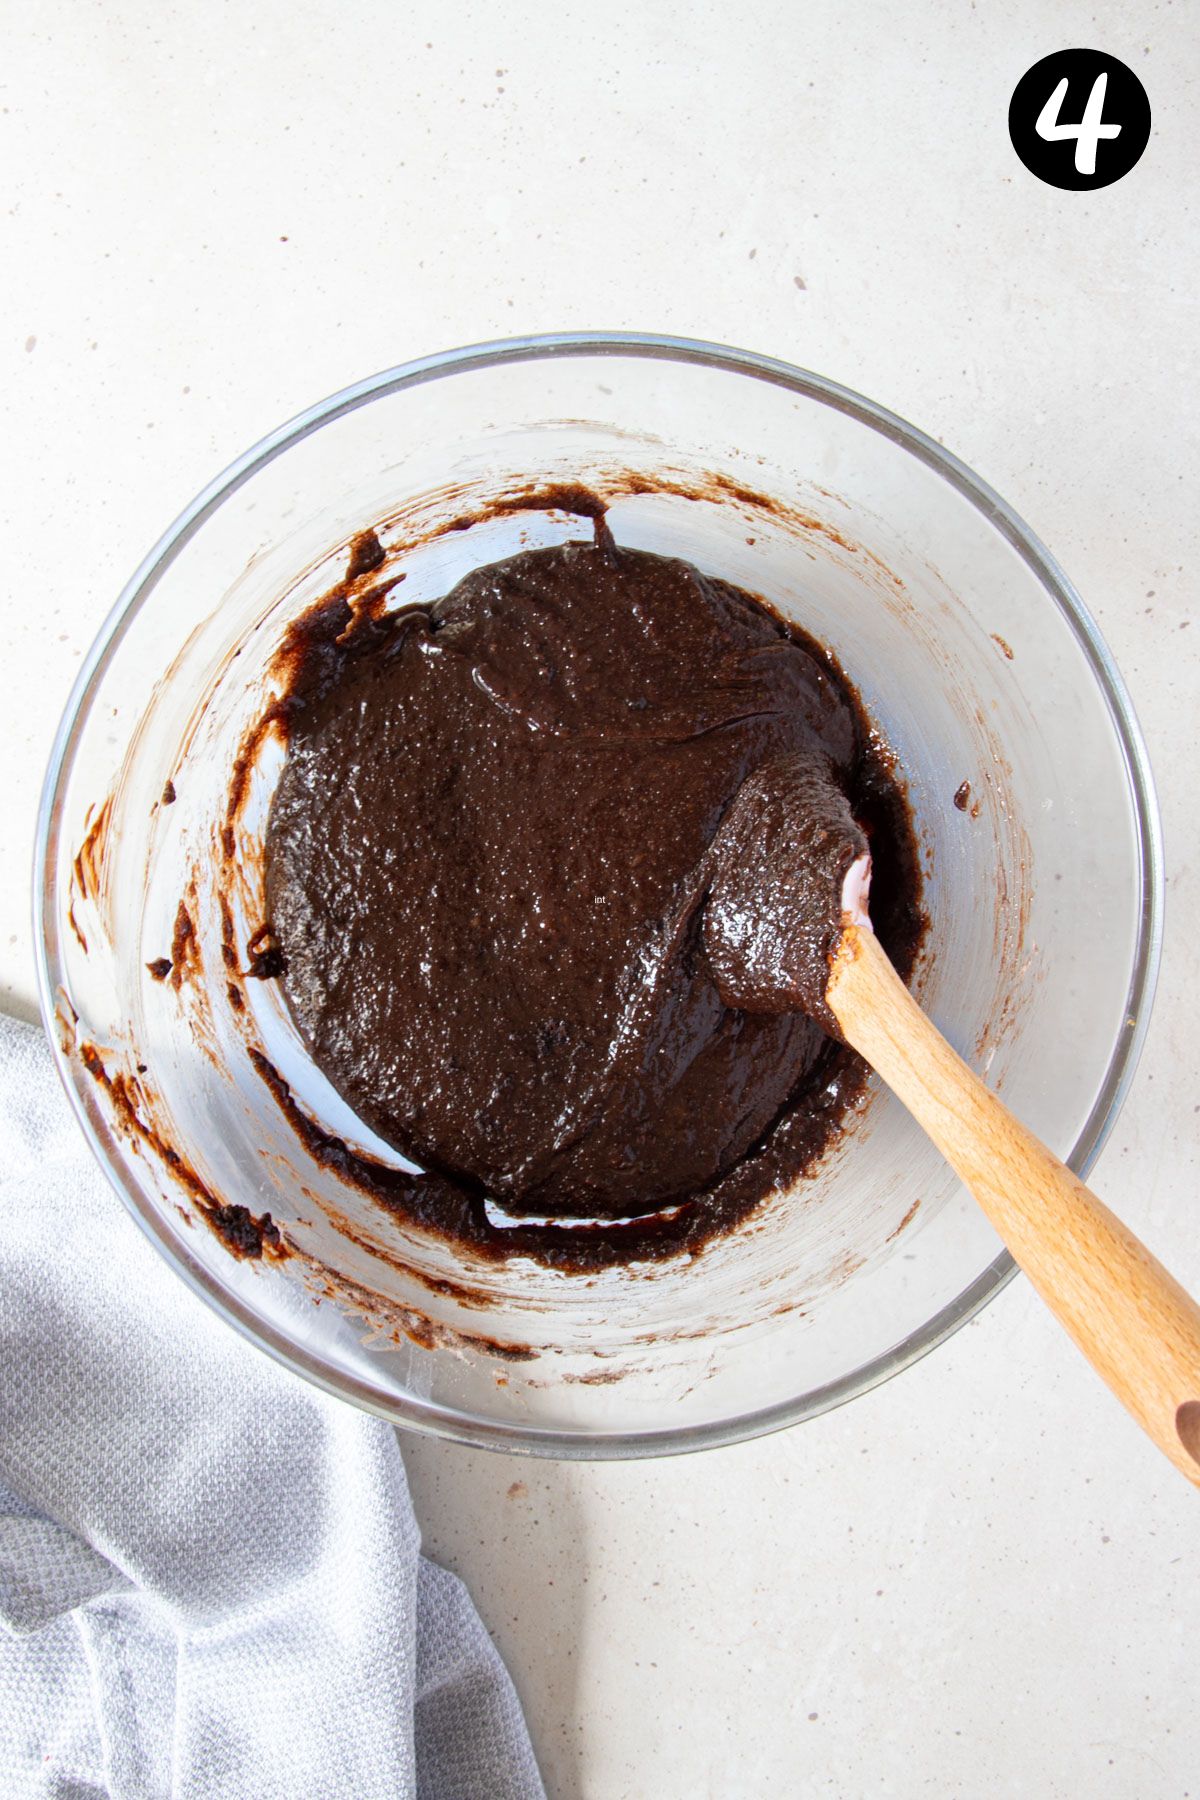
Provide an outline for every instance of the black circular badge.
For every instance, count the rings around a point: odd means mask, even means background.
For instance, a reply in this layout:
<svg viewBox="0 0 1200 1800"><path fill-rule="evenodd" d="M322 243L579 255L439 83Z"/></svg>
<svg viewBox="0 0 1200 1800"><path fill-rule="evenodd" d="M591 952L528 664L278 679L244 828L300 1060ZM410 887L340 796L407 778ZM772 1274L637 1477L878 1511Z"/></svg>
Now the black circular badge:
<svg viewBox="0 0 1200 1800"><path fill-rule="evenodd" d="M1012 145L1025 167L1040 180L1061 189L1081 191L1099 189L1118 181L1134 167L1145 149L1151 129L1151 110L1143 84L1129 67L1111 54L1088 48L1070 48L1048 55L1033 65L1019 81L1010 100L1008 123Z"/></svg>

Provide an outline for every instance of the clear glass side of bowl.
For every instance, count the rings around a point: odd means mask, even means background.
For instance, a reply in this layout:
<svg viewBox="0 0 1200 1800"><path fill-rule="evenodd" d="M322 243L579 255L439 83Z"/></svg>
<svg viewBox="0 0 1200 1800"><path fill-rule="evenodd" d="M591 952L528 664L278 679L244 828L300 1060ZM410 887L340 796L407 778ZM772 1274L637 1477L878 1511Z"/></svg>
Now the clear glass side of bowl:
<svg viewBox="0 0 1200 1800"><path fill-rule="evenodd" d="M1051 1146L1084 1165L1111 1117L1141 1032L1155 955L1154 807L1135 732L1099 647L1043 553L972 479L898 424L813 379L740 359L645 345L560 345L453 360L381 380L250 460L165 542L139 575L65 729L46 800L45 978L69 1081L99 1152L139 1219L186 1277L257 1341L321 1383L405 1422L472 1441L572 1454L632 1454L726 1441L810 1414L871 1384L938 1341L1005 1279L1010 1267L985 1222L897 1103L879 1091L822 1168L696 1261L565 1278L526 1264L473 1268L398 1222L308 1157L247 1058L245 1028L223 990L215 854L234 751L267 693L269 658L289 617L341 572L352 533L386 519L385 542L420 534L513 487L565 477L619 490L630 473L711 497L656 491L615 498L609 518L618 541L677 555L767 596L835 650L900 758L926 855L931 935L919 992L939 1024ZM519 546L579 535L579 521L542 513L501 516L410 550L403 599L441 592L460 574ZM154 1144L170 1146L217 1197L271 1212L300 1252L281 1266L232 1260ZM268 984L249 984L253 1027L309 1107L339 1129L355 1130L306 1060ZM145 964L168 952L177 908L189 885L205 976L176 990L149 978ZM79 1056L84 1041L131 1084L149 1132L138 1133ZM94 892L81 892L74 857L111 794ZM247 812L245 848L252 851L269 792L269 758ZM257 921L252 872L235 904L241 943ZM738 490L773 496L779 512L754 507Z"/></svg>

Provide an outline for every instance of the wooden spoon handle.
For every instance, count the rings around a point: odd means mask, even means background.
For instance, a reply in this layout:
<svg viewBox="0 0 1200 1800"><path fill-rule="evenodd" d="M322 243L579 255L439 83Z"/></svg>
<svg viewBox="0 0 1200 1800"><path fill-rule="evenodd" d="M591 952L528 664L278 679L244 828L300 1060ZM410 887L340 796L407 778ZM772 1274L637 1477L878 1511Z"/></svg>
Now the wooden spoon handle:
<svg viewBox="0 0 1200 1800"><path fill-rule="evenodd" d="M1118 1398L1176 1467L1200 1487L1200 1308L1126 1227L1033 1134L1023 1127L946 1042L909 993L871 931L847 925L831 970L826 998L847 1039L878 1071L960 1176L1041 1296Z"/></svg>

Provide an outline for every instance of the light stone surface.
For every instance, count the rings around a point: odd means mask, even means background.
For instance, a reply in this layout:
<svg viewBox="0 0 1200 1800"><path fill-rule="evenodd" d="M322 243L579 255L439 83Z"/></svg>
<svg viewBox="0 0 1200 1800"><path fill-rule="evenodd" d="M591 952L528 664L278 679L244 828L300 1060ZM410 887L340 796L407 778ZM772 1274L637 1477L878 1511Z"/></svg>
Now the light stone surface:
<svg viewBox="0 0 1200 1800"><path fill-rule="evenodd" d="M493 336L575 327L638 328L707 337L779 355L851 384L925 427L991 481L1044 538L1083 591L1133 691L1160 784L1170 881L1164 979L1142 1068L1095 1183L1194 1288L1200 1286L1195 745L1200 686L1196 233L1200 35L1184 3L1011 0L667 5L314 3L36 2L11 15L0 76L0 166L4 171L0 354L6 417L0 502L4 663L0 1006L32 1014L29 872L38 785L56 721L84 651L128 574L173 516L220 467L291 413L350 380L414 355ZM1139 1436L1019 1282L925 1363L838 1413L752 1446L672 1462L607 1468L522 1463L413 1440L407 1458L429 1550L466 1577L514 1670L554 1800L692 1800L809 1794L1146 1800L1200 1795L1196 1629L1200 1500ZM1117 187L1087 196L1041 187L1011 153L1005 118L1014 82L1042 54L1078 42L1114 51L1146 82L1156 126L1142 163Z"/></svg>

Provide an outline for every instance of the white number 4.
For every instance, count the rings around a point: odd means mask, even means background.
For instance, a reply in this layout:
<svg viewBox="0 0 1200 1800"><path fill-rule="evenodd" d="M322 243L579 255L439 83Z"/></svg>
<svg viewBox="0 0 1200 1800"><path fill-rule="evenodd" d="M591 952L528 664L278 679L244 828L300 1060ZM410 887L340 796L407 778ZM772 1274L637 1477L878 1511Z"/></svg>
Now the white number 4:
<svg viewBox="0 0 1200 1800"><path fill-rule="evenodd" d="M1095 175L1097 146L1100 139L1115 139L1121 131L1120 124L1106 124L1102 122L1107 85L1107 72L1098 75L1093 83L1081 121L1077 124L1060 124L1061 109L1068 90L1067 77L1060 80L1039 115L1035 128L1038 135L1046 142L1076 139L1075 168L1079 174Z"/></svg>

